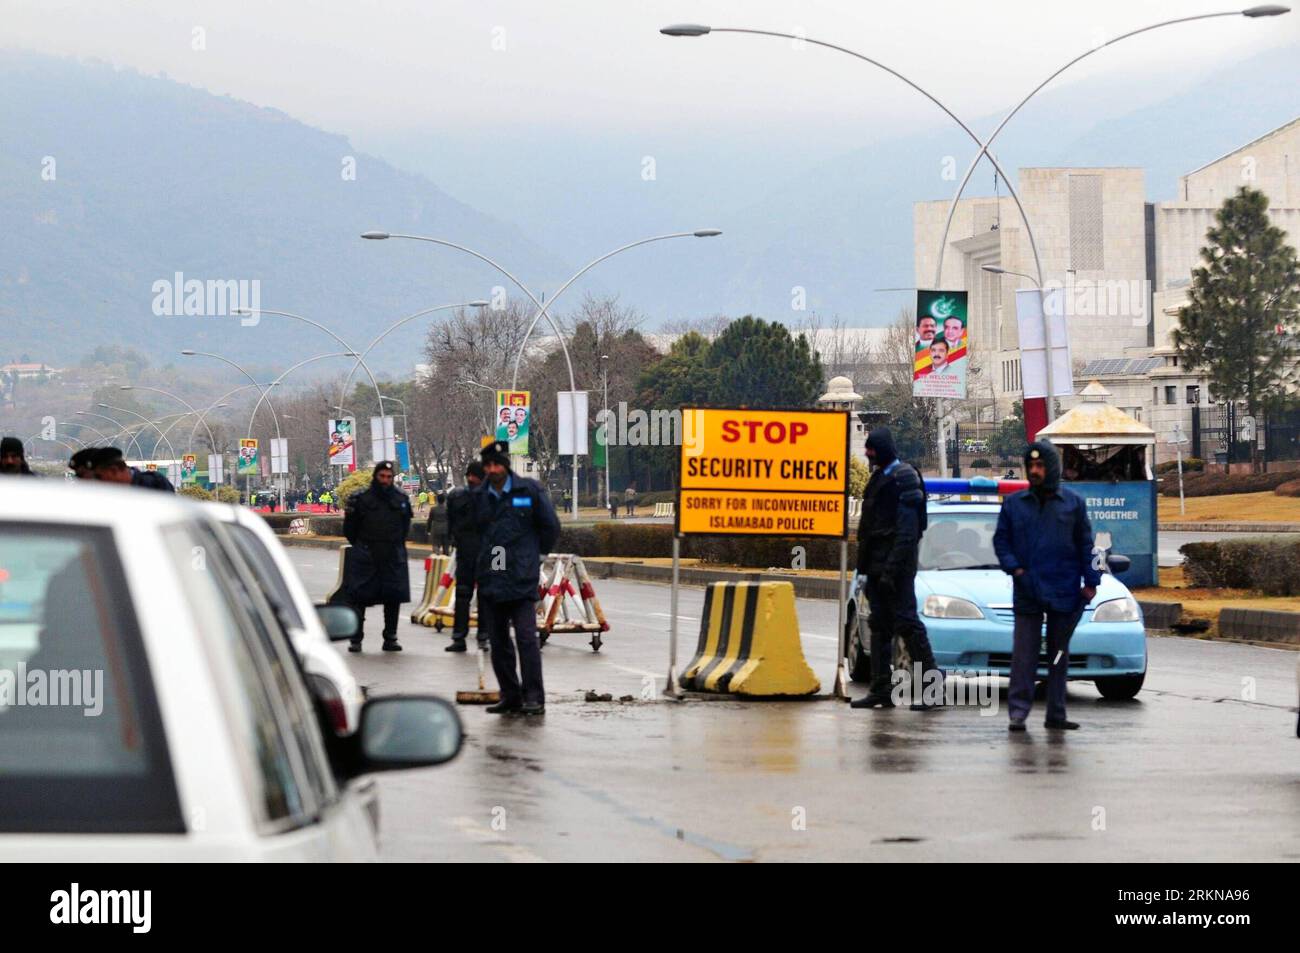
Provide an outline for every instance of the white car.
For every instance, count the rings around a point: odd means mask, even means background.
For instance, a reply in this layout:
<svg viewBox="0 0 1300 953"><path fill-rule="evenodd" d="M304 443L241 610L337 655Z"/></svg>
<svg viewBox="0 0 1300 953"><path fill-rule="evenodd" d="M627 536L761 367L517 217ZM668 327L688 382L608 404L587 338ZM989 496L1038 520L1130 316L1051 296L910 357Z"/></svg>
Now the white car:
<svg viewBox="0 0 1300 953"><path fill-rule="evenodd" d="M368 772L438 764L456 756L463 734L453 705L433 697L372 698L363 705L355 733L337 736L327 713L313 702L300 662L275 613L211 506L127 487L5 477L0 481L0 861L117 861L356 860L376 857L376 833L355 782Z"/></svg>
<svg viewBox="0 0 1300 953"><path fill-rule="evenodd" d="M265 520L259 514L239 506L212 504L212 512L225 526L225 530L256 577L266 597L276 611L302 661L313 695L328 708L334 730L340 734L351 734L357 727L364 693L343 658L330 642L348 639L350 632L338 627L332 637L326 627L332 623L337 624L350 613L340 613L336 607L314 605L283 546Z"/></svg>

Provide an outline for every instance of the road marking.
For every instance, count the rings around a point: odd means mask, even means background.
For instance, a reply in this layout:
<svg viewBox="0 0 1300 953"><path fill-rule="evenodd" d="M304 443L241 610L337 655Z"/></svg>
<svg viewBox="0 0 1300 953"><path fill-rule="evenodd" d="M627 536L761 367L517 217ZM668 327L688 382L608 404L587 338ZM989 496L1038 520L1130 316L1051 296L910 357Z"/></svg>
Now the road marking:
<svg viewBox="0 0 1300 953"><path fill-rule="evenodd" d="M492 831L471 817L459 816L451 819L449 823L466 835L480 842L500 849L511 863L546 863L544 859L524 846L503 840L498 832Z"/></svg>

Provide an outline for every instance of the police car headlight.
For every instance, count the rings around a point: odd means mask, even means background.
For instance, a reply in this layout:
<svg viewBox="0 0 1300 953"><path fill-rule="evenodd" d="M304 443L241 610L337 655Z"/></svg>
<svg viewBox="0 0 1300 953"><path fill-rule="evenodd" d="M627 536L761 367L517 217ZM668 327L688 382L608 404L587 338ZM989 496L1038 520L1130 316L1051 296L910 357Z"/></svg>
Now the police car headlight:
<svg viewBox="0 0 1300 953"><path fill-rule="evenodd" d="M983 613L975 604L967 600L954 597L938 595L931 595L926 597L921 611L924 616L935 618L954 619L983 619Z"/></svg>
<svg viewBox="0 0 1300 953"><path fill-rule="evenodd" d="M1094 612L1092 621L1102 623L1133 622L1139 621L1141 617L1140 609L1136 600L1131 597L1125 597L1104 602Z"/></svg>

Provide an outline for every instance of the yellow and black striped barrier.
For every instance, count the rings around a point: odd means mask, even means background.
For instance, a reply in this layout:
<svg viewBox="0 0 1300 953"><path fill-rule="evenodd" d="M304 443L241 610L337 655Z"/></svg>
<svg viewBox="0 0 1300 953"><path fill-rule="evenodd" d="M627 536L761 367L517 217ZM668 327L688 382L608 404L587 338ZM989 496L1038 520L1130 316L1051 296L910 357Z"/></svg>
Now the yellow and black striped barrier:
<svg viewBox="0 0 1300 953"><path fill-rule="evenodd" d="M803 655L792 584L788 582L718 582L707 586L697 651L678 681L687 690L765 697L813 695L819 691L821 685Z"/></svg>

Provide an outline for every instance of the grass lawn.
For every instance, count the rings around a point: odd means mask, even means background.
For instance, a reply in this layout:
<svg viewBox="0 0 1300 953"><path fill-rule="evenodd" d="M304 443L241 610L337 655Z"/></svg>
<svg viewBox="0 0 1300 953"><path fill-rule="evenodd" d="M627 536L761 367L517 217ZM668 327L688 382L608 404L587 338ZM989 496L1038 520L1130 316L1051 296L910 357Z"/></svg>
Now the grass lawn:
<svg viewBox="0 0 1300 953"><path fill-rule="evenodd" d="M1158 496L1158 514L1161 523L1187 521L1289 522L1300 523L1300 498L1278 496L1270 491L1255 493L1186 498L1186 514L1180 514L1178 497Z"/></svg>

